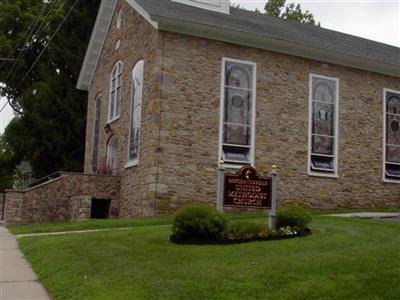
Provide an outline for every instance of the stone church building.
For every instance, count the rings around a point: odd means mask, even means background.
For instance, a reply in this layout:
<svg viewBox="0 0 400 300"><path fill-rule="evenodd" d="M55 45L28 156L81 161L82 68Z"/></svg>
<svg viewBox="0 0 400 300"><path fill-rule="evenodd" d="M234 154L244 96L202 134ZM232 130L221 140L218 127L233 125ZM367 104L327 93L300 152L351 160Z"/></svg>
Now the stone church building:
<svg viewBox="0 0 400 300"><path fill-rule="evenodd" d="M260 173L266 174L274 163L278 168L278 205L296 202L315 208L356 207L400 207L400 48L313 26L275 18L230 6L229 0L103 0L83 64L77 87L89 91L84 175L63 174L75 178L75 187L83 182L88 186L64 199L64 218L81 219L93 208L93 198L110 200L110 216L125 218L169 213L188 203L216 204L217 182L216 170L220 161L229 173L246 165L255 166ZM59 219L56 212L50 219ZM30 222L44 221L45 217Z"/></svg>

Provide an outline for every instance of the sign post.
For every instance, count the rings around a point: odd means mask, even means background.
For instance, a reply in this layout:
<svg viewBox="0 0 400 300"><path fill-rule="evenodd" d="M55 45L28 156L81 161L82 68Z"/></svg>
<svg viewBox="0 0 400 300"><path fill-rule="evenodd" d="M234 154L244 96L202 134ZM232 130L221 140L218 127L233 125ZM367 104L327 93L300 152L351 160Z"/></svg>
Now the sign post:
<svg viewBox="0 0 400 300"><path fill-rule="evenodd" d="M270 230L276 230L276 218L277 198L277 175L278 177L277 169L276 165L272 165L272 170L269 175L271 176L271 205L269 211L268 226Z"/></svg>
<svg viewBox="0 0 400 300"><path fill-rule="evenodd" d="M223 167L224 161L222 160L220 160L218 165L217 174L217 199L217 209L219 212L223 212L223 206L224 188L224 175L225 171L224 166Z"/></svg>

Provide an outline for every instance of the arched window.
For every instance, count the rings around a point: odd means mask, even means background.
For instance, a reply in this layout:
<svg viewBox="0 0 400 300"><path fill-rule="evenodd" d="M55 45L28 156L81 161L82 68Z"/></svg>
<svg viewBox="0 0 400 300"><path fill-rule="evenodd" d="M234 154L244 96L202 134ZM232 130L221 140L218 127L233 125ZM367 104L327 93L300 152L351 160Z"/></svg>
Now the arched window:
<svg viewBox="0 0 400 300"><path fill-rule="evenodd" d="M116 175L118 170L117 167L117 159L118 145L118 141L117 137L114 136L109 140L107 148L107 173L114 175Z"/></svg>
<svg viewBox="0 0 400 300"><path fill-rule="evenodd" d="M97 173L98 163L98 156L99 136L100 130L101 108L101 99L102 97L100 93L95 99L94 109L93 130L93 134L92 155L92 169L93 173Z"/></svg>
<svg viewBox="0 0 400 300"><path fill-rule="evenodd" d="M123 9L119 10L116 21L116 28L119 29L120 29L122 21L122 10Z"/></svg>
<svg viewBox="0 0 400 300"><path fill-rule="evenodd" d="M223 59L224 69L224 73L222 85L224 97L221 100L223 108L221 112L221 133L220 158L228 163L239 164L253 164L254 142L254 127L253 120L255 109L255 92L254 88L255 82L255 71L256 67L254 63L240 61L228 59Z"/></svg>
<svg viewBox="0 0 400 300"><path fill-rule="evenodd" d="M128 155L128 164L134 165L138 163L139 155L140 128L141 122L141 108L142 104L143 84L143 77L144 61L142 60L137 63L133 69L132 74L131 106L130 109L130 117Z"/></svg>
<svg viewBox="0 0 400 300"><path fill-rule="evenodd" d="M316 75L311 75L311 81L310 85L311 89L310 102L310 133L309 142L310 146L309 161L309 173L314 174L332 176L337 176L337 168L338 118L337 114L338 98L338 80L334 78L330 78Z"/></svg>
<svg viewBox="0 0 400 300"><path fill-rule="evenodd" d="M385 168L384 173L385 179L390 180L395 180L400 182L400 92L396 91L389 90L385 90L385 129L384 136L385 140L384 147L384 158Z"/></svg>
<svg viewBox="0 0 400 300"><path fill-rule="evenodd" d="M116 119L120 116L120 107L122 91L122 81L121 79L122 75L123 65L121 61L120 61L115 64L115 65L112 71L110 79L110 87L109 104L109 108L108 121L110 122Z"/></svg>

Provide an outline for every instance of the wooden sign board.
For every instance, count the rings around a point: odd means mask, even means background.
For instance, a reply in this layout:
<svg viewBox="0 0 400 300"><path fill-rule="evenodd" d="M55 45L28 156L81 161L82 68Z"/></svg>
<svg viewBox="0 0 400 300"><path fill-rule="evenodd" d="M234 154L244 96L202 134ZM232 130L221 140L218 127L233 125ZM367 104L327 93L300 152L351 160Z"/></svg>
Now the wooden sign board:
<svg viewBox="0 0 400 300"><path fill-rule="evenodd" d="M244 167L236 174L225 174L224 183L224 199L223 204L227 207L235 207L254 208L267 209L271 208L272 184L272 179L269 177L259 177L254 167Z"/></svg>

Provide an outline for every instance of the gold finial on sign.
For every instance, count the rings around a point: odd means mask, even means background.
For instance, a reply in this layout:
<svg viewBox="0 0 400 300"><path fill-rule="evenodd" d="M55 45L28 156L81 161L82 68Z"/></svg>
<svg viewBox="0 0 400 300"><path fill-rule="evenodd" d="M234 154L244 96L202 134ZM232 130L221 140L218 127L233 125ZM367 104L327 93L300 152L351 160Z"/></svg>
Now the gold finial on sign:
<svg viewBox="0 0 400 300"><path fill-rule="evenodd" d="M222 166L224 164L224 160L221 159L219 162L219 166Z"/></svg>
<svg viewBox="0 0 400 300"><path fill-rule="evenodd" d="M275 164L273 165L272 166L272 172L275 172L276 173L278 169L278 168Z"/></svg>

